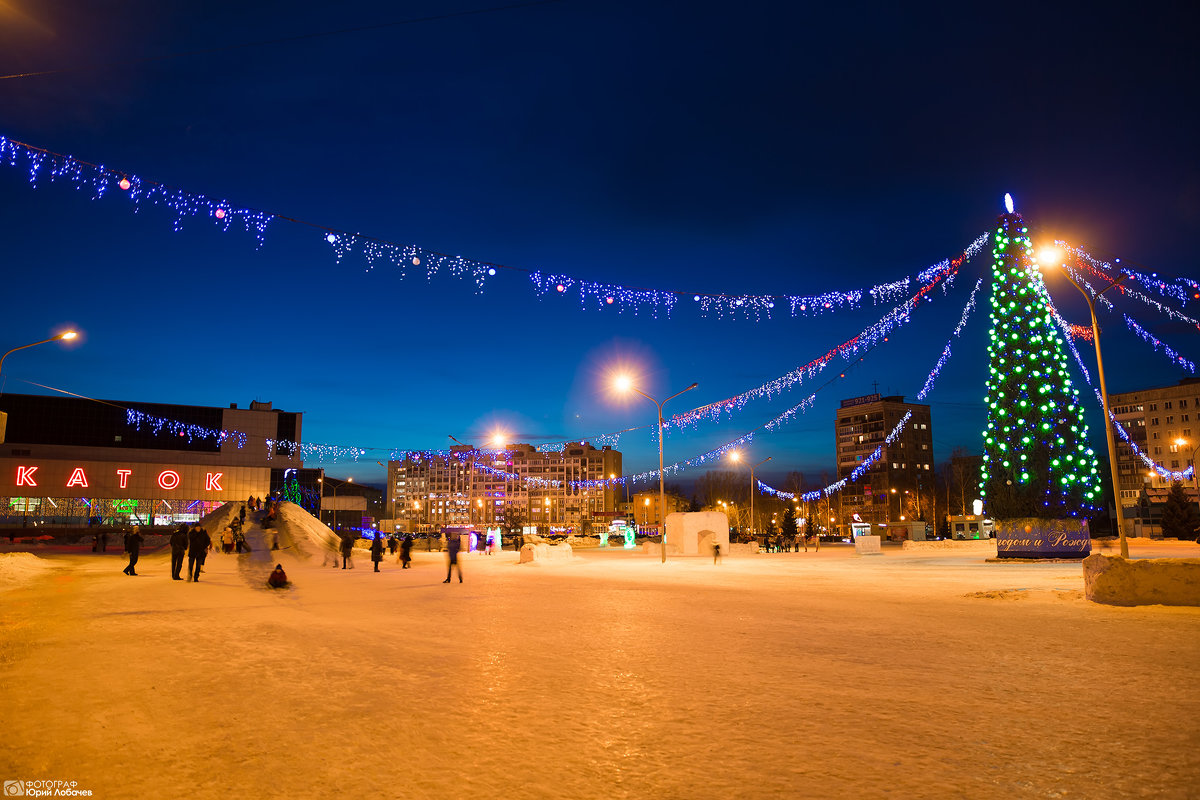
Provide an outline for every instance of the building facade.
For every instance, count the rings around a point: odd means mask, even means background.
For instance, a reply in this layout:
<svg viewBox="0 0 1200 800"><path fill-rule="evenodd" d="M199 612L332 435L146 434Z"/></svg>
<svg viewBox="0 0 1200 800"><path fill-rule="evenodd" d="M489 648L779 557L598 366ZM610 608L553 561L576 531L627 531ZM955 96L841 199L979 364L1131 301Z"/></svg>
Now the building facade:
<svg viewBox="0 0 1200 800"><path fill-rule="evenodd" d="M0 453L0 525L105 523L152 525L195 521L224 502L279 492L294 500L303 494L302 478L316 472L303 469L300 453L302 414L273 410L270 403L254 402L249 409L189 406L66 397L0 394L0 409L7 417Z"/></svg>
<svg viewBox="0 0 1200 800"><path fill-rule="evenodd" d="M1187 378L1172 386L1158 387L1109 395L1109 403L1117 422L1136 446L1160 467L1177 472L1183 471L1193 464L1192 456L1200 441L1200 378ZM1139 458L1124 437L1118 436L1116 444L1120 501L1123 507L1137 507L1143 489L1169 488L1169 482L1161 478Z"/></svg>
<svg viewBox="0 0 1200 800"><path fill-rule="evenodd" d="M906 403L903 397L872 394L841 401L835 420L836 452L839 478L847 478L879 447L883 448L880 458L855 481L849 482L840 493L840 523L852 520L880 524L924 514L929 517L933 509L919 509L923 496L928 496L934 486L934 461L930 407L926 404ZM905 414L910 412L912 416L901 434L889 445L885 440Z"/></svg>
<svg viewBox="0 0 1200 800"><path fill-rule="evenodd" d="M507 512L527 526L548 526L557 530L569 528L578 532L586 524L606 526L616 512L621 490L619 485L589 487L580 483L621 477L621 453L606 446L598 450L587 443L575 443L558 452L542 452L527 444L512 444L501 450L478 450L468 446L456 446L443 456L413 457L388 463L387 504L397 527L412 531L437 530L446 525L499 526Z"/></svg>

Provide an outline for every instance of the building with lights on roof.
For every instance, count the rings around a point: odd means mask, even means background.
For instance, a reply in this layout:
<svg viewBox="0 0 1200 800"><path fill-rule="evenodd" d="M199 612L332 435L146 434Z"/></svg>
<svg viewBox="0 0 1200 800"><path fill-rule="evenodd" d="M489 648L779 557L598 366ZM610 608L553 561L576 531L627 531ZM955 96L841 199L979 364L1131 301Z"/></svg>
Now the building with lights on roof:
<svg viewBox="0 0 1200 800"><path fill-rule="evenodd" d="M1135 453L1134 446L1162 470L1179 473L1193 465L1192 454L1200 445L1200 378L1188 377L1171 386L1150 388L1109 395L1109 405L1125 435L1117 437L1116 444L1121 503L1126 509L1136 507L1144 489L1154 490L1169 488L1173 481L1152 469ZM1195 499L1193 483L1183 480L1185 490Z"/></svg>
<svg viewBox="0 0 1200 800"><path fill-rule="evenodd" d="M499 526L509 508L524 521L524 525L579 532L587 524L607 527L608 520L616 515L622 489L619 484L590 486L586 482L611 480L622 476L622 454L608 446L598 449L585 442L568 444L560 451L543 452L528 444L509 444L502 450L480 450L458 444L445 453L412 455L404 460L388 462L387 503L397 527L412 531L436 530L446 525Z"/></svg>
<svg viewBox="0 0 1200 800"><path fill-rule="evenodd" d="M903 397L872 394L842 400L836 415L835 429L838 478L847 478L869 458L876 448L882 448L881 455L857 480L848 482L840 492L840 521L856 520L876 524L900 521L903 515L912 520L917 514L916 506L933 490L935 479L930 405L905 402ZM913 415L894 442L888 444L886 438L908 412ZM924 509L925 516L931 517L932 509Z"/></svg>
<svg viewBox="0 0 1200 800"><path fill-rule="evenodd" d="M0 395L0 410L7 413L7 425L0 433L0 524L25 526L39 524L79 525L98 520L104 523L149 525L196 521L222 503L278 494L314 510L319 502L318 470L303 469L301 450L302 413L274 410L271 403L255 401L246 409L163 404L67 397L5 394Z"/></svg>

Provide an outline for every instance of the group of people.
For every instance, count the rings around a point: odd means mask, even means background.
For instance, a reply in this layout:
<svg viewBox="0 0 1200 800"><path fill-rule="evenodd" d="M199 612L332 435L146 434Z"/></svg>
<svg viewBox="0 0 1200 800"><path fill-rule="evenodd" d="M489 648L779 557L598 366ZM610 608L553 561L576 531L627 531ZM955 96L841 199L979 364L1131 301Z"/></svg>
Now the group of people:
<svg viewBox="0 0 1200 800"><path fill-rule="evenodd" d="M180 574L183 568L184 556L187 555L187 582L198 582L208 551L212 548L213 544L210 534L204 527L197 525L189 527L185 524L177 527L170 537L172 580L184 580Z"/></svg>
<svg viewBox="0 0 1200 800"><path fill-rule="evenodd" d="M385 538L383 533L375 532L368 548L375 572L378 572L386 550L390 555L396 555L396 562L402 564L402 569L409 569L411 565L411 552L414 540L412 534L406 534L402 537L393 535ZM339 537L338 550L341 557L341 569L354 569L352 556L355 544L359 537L353 532L342 532ZM334 567L338 567L335 558Z"/></svg>

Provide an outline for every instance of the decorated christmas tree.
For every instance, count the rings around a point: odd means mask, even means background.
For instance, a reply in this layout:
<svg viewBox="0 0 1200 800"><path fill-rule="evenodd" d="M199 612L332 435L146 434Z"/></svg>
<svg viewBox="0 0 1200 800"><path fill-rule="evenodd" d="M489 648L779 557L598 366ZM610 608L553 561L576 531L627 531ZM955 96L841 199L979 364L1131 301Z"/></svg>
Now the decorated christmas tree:
<svg viewBox="0 0 1200 800"><path fill-rule="evenodd" d="M1012 210L1011 198L1006 195L1007 213L1000 216L994 238L987 396L987 419L981 489L987 515L1000 520L1026 517L1059 518L1078 516L1099 504L1101 495L1097 458L1088 444L1088 433L1078 392L1070 379L1064 342L1046 302L1047 295L1023 218Z"/></svg>

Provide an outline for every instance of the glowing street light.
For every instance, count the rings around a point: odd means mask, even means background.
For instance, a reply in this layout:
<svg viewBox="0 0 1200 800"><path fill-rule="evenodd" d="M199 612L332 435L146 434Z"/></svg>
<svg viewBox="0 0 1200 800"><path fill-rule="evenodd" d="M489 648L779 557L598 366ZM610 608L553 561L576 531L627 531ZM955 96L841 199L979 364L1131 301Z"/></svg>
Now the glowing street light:
<svg viewBox="0 0 1200 800"><path fill-rule="evenodd" d="M70 340L76 338L78 334L75 331L69 330L58 334L48 339L28 344L11 349L4 353L0 358L0 375L2 375L3 364L6 357L10 354L14 352L47 343L62 340Z"/></svg>
<svg viewBox="0 0 1200 800"><path fill-rule="evenodd" d="M1100 331L1096 315L1094 298L1083 289L1066 268L1062 268L1061 272L1083 296L1089 308L1097 360L1097 374L1099 390L1101 395L1104 427L1106 435L1113 497L1120 547L1121 558L1127 559L1129 555L1124 518L1120 497L1116 447L1106 387L1100 341ZM1121 273L1113 282L1103 289L1095 293L1096 298L1120 284L1128 277L1128 273Z"/></svg>
<svg viewBox="0 0 1200 800"><path fill-rule="evenodd" d="M667 543L665 519L665 488L663 442L663 406L670 400L690 390L697 388L698 383L693 383L685 389L670 396L661 402L634 386L632 379L627 375L623 374L616 377L614 381L614 387L620 392L625 393L632 391L656 404L658 415L658 445L660 488L659 514L662 518L662 525L660 541L661 553L661 562L665 564Z"/></svg>

